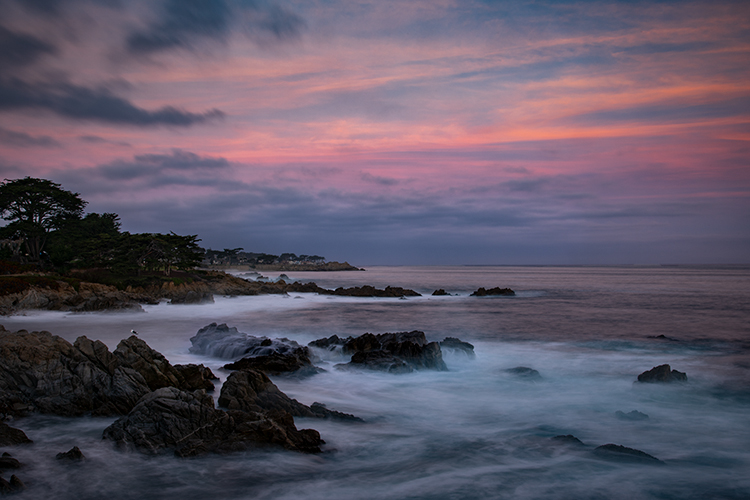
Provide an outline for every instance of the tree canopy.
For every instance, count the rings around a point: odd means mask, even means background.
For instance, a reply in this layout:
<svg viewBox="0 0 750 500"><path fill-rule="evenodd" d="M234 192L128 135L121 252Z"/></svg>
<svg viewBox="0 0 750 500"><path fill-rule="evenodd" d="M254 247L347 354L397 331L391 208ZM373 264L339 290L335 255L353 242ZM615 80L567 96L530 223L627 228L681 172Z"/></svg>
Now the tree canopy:
<svg viewBox="0 0 750 500"><path fill-rule="evenodd" d="M9 222L0 232L3 237L20 239L24 240L28 261L38 262L50 231L58 229L71 220L79 220L87 203L81 199L79 194L64 190L57 183L44 179L26 177L22 179L6 180L0 185L0 217Z"/></svg>

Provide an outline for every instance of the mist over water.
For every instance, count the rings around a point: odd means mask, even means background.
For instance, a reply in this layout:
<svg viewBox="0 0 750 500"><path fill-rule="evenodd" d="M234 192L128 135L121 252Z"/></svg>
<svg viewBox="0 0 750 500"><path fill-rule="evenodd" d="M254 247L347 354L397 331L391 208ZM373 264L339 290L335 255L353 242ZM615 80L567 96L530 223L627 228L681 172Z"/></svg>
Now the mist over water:
<svg viewBox="0 0 750 500"><path fill-rule="evenodd" d="M413 288L425 296L406 300L334 297L308 295L217 298L215 304L196 306L147 305L145 313L71 315L47 312L1 318L6 329L48 330L72 342L79 334L104 341L112 350L132 329L173 363L197 362L210 366L224 380L223 360L188 353L189 338L209 322L226 323L252 335L289 338L304 344L321 337L420 329L433 341L450 335L475 344L476 359L445 351L448 372L423 371L402 375L334 370L333 365L347 359L317 350L324 373L302 380L274 377L280 389L306 405L316 401L367 420L362 424L297 418L297 428L316 428L326 442L324 454L314 456L282 451L259 451L184 460L169 456L149 457L114 450L100 434L114 419L33 417L13 422L35 441L33 446L5 448L27 466L18 472L29 488L16 498L332 498L437 498L545 498L621 499L749 498L750 486L750 268L670 267L641 268L471 267L427 268L402 267L343 273L289 273L291 278L330 288L368 284ZM592 448L611 442L644 451L664 461L664 465L611 462L595 457ZM664 362L689 375L687 385L633 385L638 374ZM468 297L479 286L514 288L517 297ZM78 445L88 459L80 464L62 464L53 456ZM588 445L579 449L558 444L551 437L572 434ZM537 370L542 378L528 380L505 371L522 365ZM615 414L636 410L649 416L643 420L625 420ZM444 288L452 297L430 297L436 288Z"/></svg>

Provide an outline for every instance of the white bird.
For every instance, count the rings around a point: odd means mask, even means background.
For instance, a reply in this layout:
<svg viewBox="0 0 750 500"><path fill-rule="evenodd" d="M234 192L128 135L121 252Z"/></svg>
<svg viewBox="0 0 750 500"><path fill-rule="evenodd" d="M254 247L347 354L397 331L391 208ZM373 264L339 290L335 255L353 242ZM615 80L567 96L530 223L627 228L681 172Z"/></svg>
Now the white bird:
<svg viewBox="0 0 750 500"><path fill-rule="evenodd" d="M131 334L132 334L137 336L138 334L135 330L131 329Z"/></svg>

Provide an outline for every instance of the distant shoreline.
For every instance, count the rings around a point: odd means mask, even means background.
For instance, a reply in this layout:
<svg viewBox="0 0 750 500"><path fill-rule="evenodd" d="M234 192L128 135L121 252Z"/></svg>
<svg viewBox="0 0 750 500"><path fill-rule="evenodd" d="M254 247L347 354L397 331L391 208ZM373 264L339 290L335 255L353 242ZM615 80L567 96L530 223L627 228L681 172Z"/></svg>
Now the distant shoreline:
<svg viewBox="0 0 750 500"><path fill-rule="evenodd" d="M226 264L201 266L201 269L226 271L227 270L250 271L306 271L318 272L345 271L365 271L365 269L356 267L351 265L347 262L340 263L335 261L321 264L293 264L289 263L271 264L257 264L253 266L246 264L238 264L234 265Z"/></svg>

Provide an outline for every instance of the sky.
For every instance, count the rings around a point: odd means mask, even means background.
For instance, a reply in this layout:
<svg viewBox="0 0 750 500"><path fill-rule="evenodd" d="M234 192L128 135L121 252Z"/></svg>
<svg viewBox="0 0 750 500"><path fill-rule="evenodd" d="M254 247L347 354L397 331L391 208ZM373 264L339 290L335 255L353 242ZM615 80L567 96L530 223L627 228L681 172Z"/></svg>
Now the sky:
<svg viewBox="0 0 750 500"><path fill-rule="evenodd" d="M302 0L0 0L0 180L29 176L50 179L88 201L87 212L120 214L123 231L197 234L205 248L243 248L248 252L315 254L357 265L670 264L750 263L750 1L678 1Z"/></svg>

